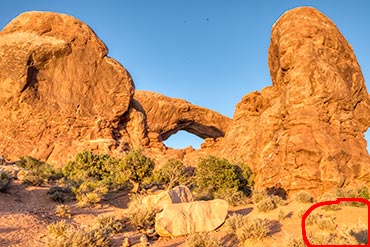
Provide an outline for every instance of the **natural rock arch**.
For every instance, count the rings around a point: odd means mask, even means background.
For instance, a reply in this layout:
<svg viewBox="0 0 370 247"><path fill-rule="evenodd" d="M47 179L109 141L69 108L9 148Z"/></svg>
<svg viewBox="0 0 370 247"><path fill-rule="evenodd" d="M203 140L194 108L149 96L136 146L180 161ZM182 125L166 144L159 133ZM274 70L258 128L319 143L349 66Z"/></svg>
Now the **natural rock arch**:
<svg viewBox="0 0 370 247"><path fill-rule="evenodd" d="M231 122L231 119L218 113L208 109L194 105L182 99L171 98L160 94L147 91L135 90L135 98L141 105L145 112L148 132L153 134L154 133L159 134L154 138L159 138L158 141L163 141L168 139L172 135L181 130L183 130L193 134L203 139L210 138L215 138L223 137L227 129Z"/></svg>

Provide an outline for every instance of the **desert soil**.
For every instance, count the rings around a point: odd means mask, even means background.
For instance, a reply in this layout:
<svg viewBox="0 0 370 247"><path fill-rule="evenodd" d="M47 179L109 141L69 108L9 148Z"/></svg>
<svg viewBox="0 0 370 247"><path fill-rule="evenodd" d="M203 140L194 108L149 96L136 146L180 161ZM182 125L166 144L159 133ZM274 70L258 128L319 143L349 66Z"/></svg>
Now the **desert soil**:
<svg viewBox="0 0 370 247"><path fill-rule="evenodd" d="M59 204L49 199L47 192L50 187L36 187L24 185L17 181L13 181L6 193L0 193L0 247L46 247L47 235L47 225L62 219L55 215L55 207ZM230 207L229 214L238 213L255 217L261 217L266 218L273 222L274 226L270 235L261 241L251 242L250 246L260 247L264 246L268 247L281 246L285 238L290 235L296 238L301 237L301 218L298 216L311 205L306 204L291 202L287 206L282 206L268 213L262 213L253 208L253 204L235 207ZM74 202L70 202L72 217L71 221L75 224L91 224L98 215L103 214L112 214L120 217L124 216L127 209L128 197L127 193L109 195L108 197L99 207L91 208L78 208ZM345 207L338 211L332 212L336 217L336 221L338 225L345 224L347 225L356 224L360 221L366 225L368 217L367 208ZM128 237L133 245L139 243L141 232L126 226L123 233L117 234L113 237L113 243L115 247L120 247L123 237ZM151 239L152 246L163 247L186 247L186 237L179 237L177 238L165 238ZM222 226L211 234L219 238L224 247L239 246L238 241L234 238L229 236L225 233L225 229ZM278 215L281 210L287 217L282 220L278 220Z"/></svg>

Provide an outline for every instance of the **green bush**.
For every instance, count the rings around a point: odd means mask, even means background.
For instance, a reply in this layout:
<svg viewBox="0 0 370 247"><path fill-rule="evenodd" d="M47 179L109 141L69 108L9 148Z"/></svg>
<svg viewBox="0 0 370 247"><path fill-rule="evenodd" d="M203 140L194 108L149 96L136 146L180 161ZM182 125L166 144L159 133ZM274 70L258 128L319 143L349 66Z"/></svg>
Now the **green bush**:
<svg viewBox="0 0 370 247"><path fill-rule="evenodd" d="M95 154L90 151L83 151L85 152L78 153L75 158L67 163L62 170L68 184L72 187L72 191L81 207L88 206L93 206L101 201L104 195L110 190L116 190L126 186L128 180L126 174L120 170L120 165L119 167L120 160L113 158L106 154ZM56 192L56 194L50 194L58 200L59 196L63 196L60 192Z"/></svg>
<svg viewBox="0 0 370 247"><path fill-rule="evenodd" d="M141 151L135 150L131 150L122 160L113 158L106 154L95 154L90 151L85 151L77 154L75 158L67 163L63 168L62 172L76 197L80 206L92 206L100 202L104 195L110 191L119 189L131 186L127 183L131 182L135 192L139 189L141 181L145 178L151 176L154 166L154 162L142 154ZM53 196L58 200L60 199L60 192Z"/></svg>
<svg viewBox="0 0 370 247"><path fill-rule="evenodd" d="M244 174L249 174L247 178L243 176L243 170L238 166L230 163L225 159L219 158L214 156L210 156L207 158L201 159L195 172L195 180L198 191L203 192L205 191L213 197L216 193L217 195L224 194L223 192L229 193L231 190L236 191L241 191L246 194L250 194L251 182L251 174L247 173Z"/></svg>
<svg viewBox="0 0 370 247"><path fill-rule="evenodd" d="M2 171L0 171L0 192L5 192L7 189L10 182L10 180L8 174Z"/></svg>
<svg viewBox="0 0 370 247"><path fill-rule="evenodd" d="M151 178L154 167L154 161L142 154L141 150L131 150L124 158L124 159L119 162L120 171L125 174L129 181L132 183L133 187L132 191L137 192L140 188L142 181L146 178Z"/></svg>
<svg viewBox="0 0 370 247"><path fill-rule="evenodd" d="M80 186L83 182L88 180L93 181L99 181L103 184L111 189L115 189L120 187L124 185L128 180L120 173L116 173L119 161L119 160L113 158L106 154L95 154L90 151L84 151L77 154L74 160L69 161L63 168L63 174L67 179L72 186L76 187Z"/></svg>
<svg viewBox="0 0 370 247"><path fill-rule="evenodd" d="M56 202L63 203L67 201L71 201L76 199L74 194L72 193L72 189L69 187L65 187L53 186L51 187L50 187L47 194L48 194L50 199Z"/></svg>
<svg viewBox="0 0 370 247"><path fill-rule="evenodd" d="M165 186L167 190L168 189L171 189L179 185L187 185L187 186L191 185L192 181L192 175L187 168L188 167L185 167L181 161L175 159L171 159L166 162L164 166L160 168L160 169L153 172L153 179L152 177L153 182L158 183Z"/></svg>
<svg viewBox="0 0 370 247"><path fill-rule="evenodd" d="M26 156L28 157L22 157L16 164L16 165L25 169L18 172L18 179L25 183L28 183L37 186L51 182L60 179L62 176L61 171L54 168L49 164L38 160L32 157Z"/></svg>

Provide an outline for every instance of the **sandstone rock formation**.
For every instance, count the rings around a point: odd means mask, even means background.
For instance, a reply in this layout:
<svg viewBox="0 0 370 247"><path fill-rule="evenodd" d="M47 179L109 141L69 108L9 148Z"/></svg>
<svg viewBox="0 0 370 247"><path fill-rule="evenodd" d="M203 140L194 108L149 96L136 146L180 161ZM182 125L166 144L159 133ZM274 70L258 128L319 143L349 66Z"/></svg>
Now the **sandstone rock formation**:
<svg viewBox="0 0 370 247"><path fill-rule="evenodd" d="M189 188L185 186L177 186L172 189L167 191L163 191L158 194L154 195L150 195L143 198L142 202L142 206L148 208L152 209L156 209L159 211L163 209L167 206L172 204L181 203L185 203L194 201L193 195L192 194Z"/></svg>
<svg viewBox="0 0 370 247"><path fill-rule="evenodd" d="M231 122L229 118L211 110L198 106L192 104L182 99L172 98L156 93L147 91L135 90L135 98L141 105L146 115L148 131L152 137L151 141L164 141L180 130L185 130L204 139L207 138L211 138L215 139L219 137L223 137L227 129Z"/></svg>
<svg viewBox="0 0 370 247"><path fill-rule="evenodd" d="M79 149L92 148L102 145L107 147L119 145L112 137L112 132L118 125L120 119L128 110L130 101L134 92L133 82L128 72L115 60L107 57L108 50L104 44L87 25L73 17L61 14L42 12L28 12L22 14L10 22L0 33L0 91L0 113L2 120L0 124L0 153L4 154L8 159L15 159L23 155L31 155L45 160L49 158L52 160L60 158L50 156L74 153Z"/></svg>
<svg viewBox="0 0 370 247"><path fill-rule="evenodd" d="M257 174L256 184L259 188L280 186L289 191L307 189L317 191L321 191L354 183L370 181L369 170L370 159L366 149L364 133L370 125L370 102L361 71L351 47L331 20L315 9L308 7L303 7L288 11L274 24L268 56L273 86L263 89L261 93L255 91L245 96L236 108L232 124L228 130L223 141L221 152L224 156L231 159L237 157L250 165Z"/></svg>
<svg viewBox="0 0 370 247"><path fill-rule="evenodd" d="M217 199L210 201L199 201L187 203L173 204L168 206L160 213L156 217L155 230L160 236L169 237L173 237L191 234L193 233L213 231L224 223L228 212L228 203L224 200Z"/></svg>
<svg viewBox="0 0 370 247"><path fill-rule="evenodd" d="M196 164L197 159L209 154L248 164L257 175L255 183L257 188L281 187L289 192L308 190L319 193L332 188L357 183L370 183L370 158L366 148L364 133L370 125L370 102L361 71L351 47L333 23L317 10L307 6L287 11L273 26L268 58L273 85L262 90L248 94L238 103L232 120L213 111L193 105L188 102L145 91L136 91L129 73L117 62L107 56L108 49L87 25L68 15L44 12L29 12L22 14L9 23L0 33L0 154L12 161L26 155L52 162L66 161L80 151L87 149L119 155L130 148L143 148L145 153L156 157L156 161L163 159L176 158L181 159L187 164ZM166 147L162 142L180 130L185 130L204 139L201 150L186 149L177 151Z"/></svg>

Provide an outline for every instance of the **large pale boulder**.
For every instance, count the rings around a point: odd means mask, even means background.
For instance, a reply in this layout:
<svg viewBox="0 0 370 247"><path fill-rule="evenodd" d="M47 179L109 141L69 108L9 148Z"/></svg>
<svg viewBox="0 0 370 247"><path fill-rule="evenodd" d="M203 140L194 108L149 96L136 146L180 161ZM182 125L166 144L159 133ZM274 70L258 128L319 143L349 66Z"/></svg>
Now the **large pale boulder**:
<svg viewBox="0 0 370 247"><path fill-rule="evenodd" d="M160 236L169 237L174 237L200 232L206 232L214 230L223 224L227 216L229 204L224 200L217 199L210 201L199 201L187 203L173 204L166 207L162 212L157 214L156 218L155 229Z"/></svg>
<svg viewBox="0 0 370 247"><path fill-rule="evenodd" d="M166 206L177 203L185 203L194 201L193 195L188 187L180 185L181 186L177 186L172 189L160 192L159 194L146 196L142 200L142 206L148 208L159 210L163 210Z"/></svg>
<svg viewBox="0 0 370 247"><path fill-rule="evenodd" d="M1 118L0 127L0 153L10 160L15 160L20 156L29 155L45 160L65 160L80 150L87 149L94 149L105 151L125 145L119 136L113 134L121 131L120 122L127 111L134 92L134 87L131 77L124 67L115 60L107 56L108 50L104 44L86 24L75 18L67 15L49 12L27 12L20 15L10 22L0 33L0 114Z"/></svg>

